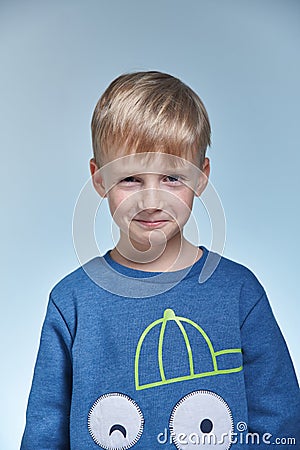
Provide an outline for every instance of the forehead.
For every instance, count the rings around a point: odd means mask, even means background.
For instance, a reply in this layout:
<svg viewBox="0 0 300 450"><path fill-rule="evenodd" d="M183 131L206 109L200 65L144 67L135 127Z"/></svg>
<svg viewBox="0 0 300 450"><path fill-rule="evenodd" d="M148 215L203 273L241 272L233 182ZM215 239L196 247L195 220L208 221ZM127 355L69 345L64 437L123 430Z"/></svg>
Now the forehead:
<svg viewBox="0 0 300 450"><path fill-rule="evenodd" d="M146 153L136 153L118 157L108 162L102 166L100 170L103 176L107 177L108 176L114 177L115 176L125 176L129 174L141 174L154 173L159 174L183 172L192 174L200 171L195 162L174 155L157 152L148 152Z"/></svg>

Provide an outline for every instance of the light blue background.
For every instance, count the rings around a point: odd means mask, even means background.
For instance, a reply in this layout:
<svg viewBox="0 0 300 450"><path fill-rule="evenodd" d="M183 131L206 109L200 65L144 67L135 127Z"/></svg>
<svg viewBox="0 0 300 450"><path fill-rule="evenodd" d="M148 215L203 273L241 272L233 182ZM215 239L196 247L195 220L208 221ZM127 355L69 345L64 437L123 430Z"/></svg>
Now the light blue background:
<svg viewBox="0 0 300 450"><path fill-rule="evenodd" d="M154 69L168 72L178 76L198 92L206 104L212 124L213 144L209 154L212 165L211 179L221 198L225 211L228 229L225 255L249 266L257 275L267 290L275 314L286 338L298 372L300 368L299 330L299 185L300 149L299 144L300 66L299 62L300 34L300 3L296 0L126 0L88 0L22 1L2 0L0 5L1 97L0 108L2 172L1 179L2 212L1 216L2 260L0 347L2 364L1 377L0 449L17 450L24 426L25 411L37 349L49 291L60 278L78 266L72 240L72 215L78 194L89 176L88 161L92 154L89 128L92 111L99 96L113 78L125 71ZM110 248L108 217L104 210L106 224L99 234L102 248Z"/></svg>

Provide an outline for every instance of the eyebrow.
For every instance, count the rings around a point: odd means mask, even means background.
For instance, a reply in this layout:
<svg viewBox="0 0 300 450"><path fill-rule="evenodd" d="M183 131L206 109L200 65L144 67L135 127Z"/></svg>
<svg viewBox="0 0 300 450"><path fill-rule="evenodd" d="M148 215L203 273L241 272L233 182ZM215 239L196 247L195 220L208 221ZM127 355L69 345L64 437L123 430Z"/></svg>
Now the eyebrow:
<svg viewBox="0 0 300 450"><path fill-rule="evenodd" d="M152 172L146 172L124 171L120 172L117 174L112 174L118 178L121 178L136 177L148 175L169 176L174 176L179 177L183 179L188 179L188 178L187 174L183 173L182 171L172 170L166 170L168 171Z"/></svg>

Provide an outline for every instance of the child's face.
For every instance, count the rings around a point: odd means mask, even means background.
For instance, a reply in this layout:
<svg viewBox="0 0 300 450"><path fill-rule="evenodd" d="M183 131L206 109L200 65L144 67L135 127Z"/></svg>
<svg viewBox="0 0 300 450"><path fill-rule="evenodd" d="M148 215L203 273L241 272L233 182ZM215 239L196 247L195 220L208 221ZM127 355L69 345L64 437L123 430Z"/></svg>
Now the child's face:
<svg viewBox="0 0 300 450"><path fill-rule="evenodd" d="M181 233L190 215L195 195L200 195L205 186L209 172L209 162L206 158L202 172L191 162L171 155L159 153L143 154L133 154L111 161L99 170L94 180L95 189L103 196L107 197L113 219L120 229L121 240L127 237L133 246L139 250L147 250L152 246L170 244L174 239L181 238ZM93 170L91 161L91 171L95 174L95 166Z"/></svg>

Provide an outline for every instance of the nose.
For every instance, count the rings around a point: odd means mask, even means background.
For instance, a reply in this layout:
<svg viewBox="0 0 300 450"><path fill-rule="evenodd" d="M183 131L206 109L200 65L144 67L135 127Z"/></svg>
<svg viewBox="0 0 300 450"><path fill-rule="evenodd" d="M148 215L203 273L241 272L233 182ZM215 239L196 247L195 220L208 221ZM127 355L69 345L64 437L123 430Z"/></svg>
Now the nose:
<svg viewBox="0 0 300 450"><path fill-rule="evenodd" d="M142 190L142 192L140 192L139 205L138 205L141 210L147 210L148 212L152 212L159 209L161 210L164 208L163 193L159 188L151 187L152 188L147 188Z"/></svg>

